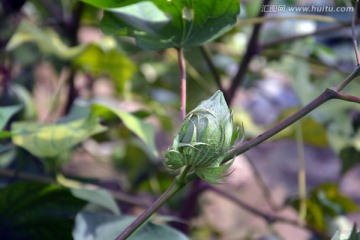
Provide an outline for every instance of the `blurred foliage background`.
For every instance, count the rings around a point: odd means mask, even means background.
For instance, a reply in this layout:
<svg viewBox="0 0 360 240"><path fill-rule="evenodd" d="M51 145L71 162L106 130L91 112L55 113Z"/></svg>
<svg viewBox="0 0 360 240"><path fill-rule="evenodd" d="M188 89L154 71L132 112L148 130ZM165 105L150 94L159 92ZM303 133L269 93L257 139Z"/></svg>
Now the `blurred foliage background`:
<svg viewBox="0 0 360 240"><path fill-rule="evenodd" d="M113 239L132 219L131 215L138 214L168 187L176 173L170 172L163 165L162 153L168 148L180 124L180 77L176 49L146 51L137 46L133 38L103 35L99 23L103 15L102 10L80 1L72 0L1 0L0 15L0 239ZM320 107L308 116L271 139L236 159L233 172L222 186L211 187L197 180L171 200L134 239L239 239L325 239L337 230L351 230L354 222L360 223L359 207L360 199L360 105L333 100ZM350 23L352 18L351 1L244 1L240 3L241 12L236 26L229 32L204 46L185 49L188 81L188 111L221 87L228 92L235 91L227 100L234 111L234 123L245 128L245 140L257 136L315 98L326 88L340 83L355 67L355 57L352 43ZM360 81L354 80L345 91L359 97ZM293 6L318 6L313 12L289 11ZM342 7L343 11L324 11L323 6ZM258 35L254 37L255 26L260 26ZM275 6L278 10L267 10L268 6ZM245 60L245 70L240 69ZM233 86L237 78L240 84ZM281 12L280 6L287 7Z"/></svg>

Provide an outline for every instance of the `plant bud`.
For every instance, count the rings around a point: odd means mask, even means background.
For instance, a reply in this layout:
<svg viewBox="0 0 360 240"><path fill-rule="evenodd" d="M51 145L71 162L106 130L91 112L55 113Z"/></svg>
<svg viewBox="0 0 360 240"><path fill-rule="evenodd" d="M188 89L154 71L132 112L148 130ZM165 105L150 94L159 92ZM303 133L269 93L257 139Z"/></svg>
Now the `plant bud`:
<svg viewBox="0 0 360 240"><path fill-rule="evenodd" d="M232 162L224 166L220 166L224 155L232 146L236 140L239 134L238 128L235 131L232 123L232 116L221 91L217 91L212 97L204 101L186 116L182 123L180 130L172 145L164 155L167 159L164 164L171 169L177 169L186 166L190 166L194 167L195 173L202 179L211 183L218 183L216 180L225 176L220 173L229 168Z"/></svg>

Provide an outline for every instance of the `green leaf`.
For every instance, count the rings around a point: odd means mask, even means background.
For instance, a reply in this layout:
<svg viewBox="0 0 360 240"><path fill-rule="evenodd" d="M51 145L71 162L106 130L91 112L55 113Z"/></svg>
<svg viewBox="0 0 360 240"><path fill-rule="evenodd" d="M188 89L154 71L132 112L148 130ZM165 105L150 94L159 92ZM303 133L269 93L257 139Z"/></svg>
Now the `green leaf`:
<svg viewBox="0 0 360 240"><path fill-rule="evenodd" d="M327 227L327 221L342 215L357 211L360 209L355 202L342 194L339 190L338 185L334 184L324 184L316 188L311 191L307 200L306 199L307 209L306 219L307 223L321 231L325 231ZM294 201L295 208L299 209L299 199Z"/></svg>
<svg viewBox="0 0 360 240"><path fill-rule="evenodd" d="M74 60L74 64L85 71L90 73L95 76L99 76L105 74L107 74L111 79L115 81L115 84L118 90L121 92L123 91L128 80L130 80L135 70L135 66L133 62L132 62L117 49L113 47L107 48L94 44L91 44L86 47L85 51Z"/></svg>
<svg viewBox="0 0 360 240"><path fill-rule="evenodd" d="M4 145L0 144L0 168L2 168L6 167L12 162L15 157L16 153L15 148L12 146Z"/></svg>
<svg viewBox="0 0 360 240"><path fill-rule="evenodd" d="M77 215L75 228L73 232L73 236L75 240L92 239L100 240L107 239L115 239L135 218L128 216L116 216L104 213L98 212L93 212L83 211ZM165 225L158 225L148 222L129 238L131 240L140 239L153 240L158 239L185 240L189 239L185 235L178 231L172 228Z"/></svg>
<svg viewBox="0 0 360 240"><path fill-rule="evenodd" d="M36 156L41 157L56 157L83 141L93 135L104 131L106 128L100 125L96 117L92 115L88 117L65 123L53 125L47 125L34 122L17 122L12 125L12 133L14 134L12 138L13 143L24 148Z"/></svg>
<svg viewBox="0 0 360 240"><path fill-rule="evenodd" d="M357 232L357 227L356 223L355 223L352 229L350 237L349 236L348 240L360 240L360 238Z"/></svg>
<svg viewBox="0 0 360 240"><path fill-rule="evenodd" d="M172 228L165 225L159 225L148 222L139 229L139 230L129 237L129 240L145 239L148 240L169 239L174 240L188 240L188 238L182 233ZM123 217L119 220L107 223L100 226L96 231L96 240L110 239L114 239L128 226L133 222L134 218L127 216Z"/></svg>
<svg viewBox="0 0 360 240"><path fill-rule="evenodd" d="M6 51L11 51L15 49L21 45L28 42L35 42L36 44L43 53L54 55L62 59L71 59L78 55L84 50L84 46L70 47L65 44L57 33L56 33L51 29L42 29L32 24L28 21L22 21L19 27L16 32L12 37L6 47Z"/></svg>
<svg viewBox="0 0 360 240"><path fill-rule="evenodd" d="M311 197L319 202L324 209L328 215L335 216L353 212L359 209L355 202L341 193L339 189L338 185L329 183L330 184L324 184L319 187L315 189L311 192Z"/></svg>
<svg viewBox="0 0 360 240"><path fill-rule="evenodd" d="M0 130L2 130L5 126L11 117L19 111L23 107L20 105L13 105L15 106L1 107L0 108Z"/></svg>
<svg viewBox="0 0 360 240"><path fill-rule="evenodd" d="M76 197L80 199L84 200L102 207L109 210L113 213L119 216L120 212L120 211L117 205L117 204L109 192L103 189L91 189L93 190L87 189L71 189L72 194Z"/></svg>
<svg viewBox="0 0 360 240"><path fill-rule="evenodd" d="M154 140L155 138L155 130L153 126L149 124L142 121L128 112L110 107L98 104L94 104L91 109L99 116L105 116L109 117L110 114L115 115L122 120L125 126L143 141L155 157L158 156L158 152L157 152Z"/></svg>
<svg viewBox="0 0 360 240"><path fill-rule="evenodd" d="M200 1L180 0L159 0L143 1L139 0L125 1L117 1L111 0L107 1L91 0L84 0L88 3L103 8L107 8L102 23L102 29L107 34L127 35L135 38L138 45L144 49L150 50L177 47L185 47L185 48L202 45L222 35L233 27L236 22L240 9L240 0L204 0Z"/></svg>
<svg viewBox="0 0 360 240"><path fill-rule="evenodd" d="M352 147L348 147L341 150L340 155L342 162L341 174L343 175L354 167L360 164L360 153L356 148Z"/></svg>
<svg viewBox="0 0 360 240"><path fill-rule="evenodd" d="M33 240L54 239L71 239L71 233L73 228L74 218L77 213L85 204L85 202L72 196L69 190L57 185L34 182L23 182L10 185L4 188L0 192L0 227L1 239L6 240L18 240L29 239Z"/></svg>

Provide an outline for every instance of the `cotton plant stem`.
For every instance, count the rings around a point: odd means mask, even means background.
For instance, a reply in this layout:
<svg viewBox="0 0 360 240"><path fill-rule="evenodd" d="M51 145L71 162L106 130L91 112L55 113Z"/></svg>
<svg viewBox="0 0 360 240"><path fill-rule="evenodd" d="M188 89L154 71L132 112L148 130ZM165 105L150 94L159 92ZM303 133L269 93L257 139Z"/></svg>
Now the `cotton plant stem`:
<svg viewBox="0 0 360 240"><path fill-rule="evenodd" d="M335 88L328 88L321 94L307 105L291 116L257 137L253 139L243 143L228 151L224 158L223 163L228 161L237 155L238 155L263 142L281 131L297 121L306 115L310 112L331 99L341 99L347 101L360 103L360 99L356 97L344 93L338 92L342 89L356 77L360 71L360 67L358 67L341 83ZM120 240L128 238L133 233L150 218L150 216L154 213L175 194L189 182L197 178L194 173L188 174L191 167L187 166L164 193L146 210L127 228L115 239ZM179 59L181 55L179 50Z"/></svg>
<svg viewBox="0 0 360 240"><path fill-rule="evenodd" d="M336 91L336 89L328 88L320 95L303 108L288 118L284 120L272 128L268 130L254 138L248 141L241 143L228 151L223 158L222 164L223 164L231 160L236 156L241 154L256 146L270 138L280 132L300 119L305 116L313 110L320 106L326 102L332 99L339 99L350 102L360 103L360 98L340 92ZM192 173L187 176L187 182L193 181L197 178L195 174ZM357 68L355 71L359 71Z"/></svg>
<svg viewBox="0 0 360 240"><path fill-rule="evenodd" d="M360 67L357 67L346 79L334 88L335 91L339 92L343 90L352 80L360 74Z"/></svg>
<svg viewBox="0 0 360 240"><path fill-rule="evenodd" d="M169 187L156 201L128 226L115 240L119 240L126 239L145 223L162 205L166 203L168 199L178 192L180 189L186 185L186 178L187 174L191 167L187 165L182 171L178 177L176 177L172 184ZM180 71L181 83L181 98L180 117L182 121L185 118L186 114L186 67L185 60L182 48L177 48L179 67Z"/></svg>
<svg viewBox="0 0 360 240"><path fill-rule="evenodd" d="M154 213L174 195L181 189L186 185L186 176L188 173L191 167L190 166L186 166L180 174L180 175L176 177L172 183L164 193L147 209L128 226L116 239L117 240L122 240L126 239L144 224Z"/></svg>
<svg viewBox="0 0 360 240"><path fill-rule="evenodd" d="M261 143L283 130L297 121L309 113L313 110L334 97L334 91L327 89L321 95L316 98L303 108L288 118L284 120L272 128L263 133L256 137L246 142L242 143L229 151L226 156L224 162L225 162L237 155L239 155L245 152L251 148Z"/></svg>
<svg viewBox="0 0 360 240"><path fill-rule="evenodd" d="M355 102L360 103L360 98L353 96L340 92L348 84L355 78L359 75L360 71L360 67L357 67L344 81L334 88L330 88L326 89L323 93L313 100L307 105L291 116L265 132L254 138L246 142L241 143L229 151L224 158L223 163L224 163L232 159L232 158L245 152L251 148L265 141L294 123L318 107L326 102L331 99L339 99L351 102Z"/></svg>
<svg viewBox="0 0 360 240"><path fill-rule="evenodd" d="M182 120L185 118L186 114L186 97L187 93L186 88L186 67L185 60L182 47L177 49L178 55L178 59L180 72L181 80L181 105L180 109L181 113L180 112L181 120Z"/></svg>

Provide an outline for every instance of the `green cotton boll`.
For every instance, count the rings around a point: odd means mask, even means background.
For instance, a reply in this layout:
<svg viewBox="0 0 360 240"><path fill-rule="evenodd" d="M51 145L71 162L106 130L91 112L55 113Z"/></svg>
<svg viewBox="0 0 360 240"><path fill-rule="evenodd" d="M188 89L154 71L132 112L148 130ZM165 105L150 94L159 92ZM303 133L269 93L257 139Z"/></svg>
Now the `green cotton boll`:
<svg viewBox="0 0 360 240"><path fill-rule="evenodd" d="M235 130L232 123L232 115L227 105L222 92L218 90L212 97L204 101L186 116L182 123L180 130L172 145L164 155L166 159L165 164L169 169L178 169L184 166L190 166L194 167L196 174L202 179L211 183L217 183L217 179L224 177L221 173L230 167L231 163L224 166L220 166L223 159L224 154L231 148L238 136L238 129Z"/></svg>

